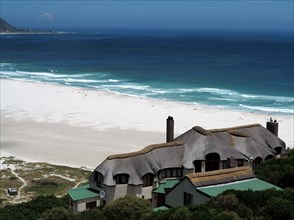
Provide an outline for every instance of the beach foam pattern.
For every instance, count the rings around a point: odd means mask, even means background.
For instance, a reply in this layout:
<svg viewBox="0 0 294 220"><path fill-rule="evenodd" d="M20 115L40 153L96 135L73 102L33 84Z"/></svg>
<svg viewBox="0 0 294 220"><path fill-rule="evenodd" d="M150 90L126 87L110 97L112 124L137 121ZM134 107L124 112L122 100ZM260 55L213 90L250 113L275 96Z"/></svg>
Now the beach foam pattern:
<svg viewBox="0 0 294 220"><path fill-rule="evenodd" d="M68 74L61 73L57 70L48 70L48 72L39 72L23 71L17 70L17 66L9 63L1 63L0 66L1 67L0 72L2 78L35 82L43 82L71 86L82 87L92 89L104 90L120 94L138 97L142 97L157 98L165 100L172 100L193 103L218 106L220 108L229 108L247 111L270 113L289 114L293 114L294 97L260 95L254 94L245 94L235 91L227 89L203 87L204 88L163 88L155 87L151 85L147 85L142 82L134 82L128 79L116 79L114 75L107 73L90 73Z"/></svg>

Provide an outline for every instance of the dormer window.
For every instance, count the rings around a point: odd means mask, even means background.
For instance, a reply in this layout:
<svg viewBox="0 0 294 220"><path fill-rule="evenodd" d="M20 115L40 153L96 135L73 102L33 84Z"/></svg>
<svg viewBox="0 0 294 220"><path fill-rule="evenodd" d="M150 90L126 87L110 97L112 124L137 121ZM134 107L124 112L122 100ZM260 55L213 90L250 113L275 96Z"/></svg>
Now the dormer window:
<svg viewBox="0 0 294 220"><path fill-rule="evenodd" d="M154 176L154 174L150 173L147 174L142 177L143 183L143 187L153 186Z"/></svg>
<svg viewBox="0 0 294 220"><path fill-rule="evenodd" d="M205 158L206 158L205 171L208 171L219 170L220 156L218 153L210 153L208 154L207 154Z"/></svg>
<svg viewBox="0 0 294 220"><path fill-rule="evenodd" d="M119 174L114 177L116 182L116 184L128 184L129 175L127 174Z"/></svg>
<svg viewBox="0 0 294 220"><path fill-rule="evenodd" d="M168 169L164 169L159 172L159 178L163 178L178 177L182 177L183 175L183 169L181 168L166 168Z"/></svg>
<svg viewBox="0 0 294 220"><path fill-rule="evenodd" d="M96 181L96 185L99 187L102 187L103 181L103 175L100 173L96 171L95 170L94 176L95 174L94 179Z"/></svg>

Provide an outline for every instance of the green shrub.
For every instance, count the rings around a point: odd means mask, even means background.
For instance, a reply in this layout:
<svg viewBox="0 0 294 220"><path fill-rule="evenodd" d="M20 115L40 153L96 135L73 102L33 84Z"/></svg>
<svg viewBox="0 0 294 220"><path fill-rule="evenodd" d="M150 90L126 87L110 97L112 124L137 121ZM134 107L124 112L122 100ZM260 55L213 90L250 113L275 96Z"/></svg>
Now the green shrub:
<svg viewBox="0 0 294 220"><path fill-rule="evenodd" d="M54 207L54 208L46 210L41 216L41 219L44 220L67 220L71 219L72 214L66 209L63 207Z"/></svg>
<svg viewBox="0 0 294 220"><path fill-rule="evenodd" d="M152 210L151 205L149 201L132 196L127 196L118 199L110 203L103 208L103 212L105 217L110 220L117 220L117 219L121 220L125 219L132 220L136 220L141 219L144 215L151 214Z"/></svg>

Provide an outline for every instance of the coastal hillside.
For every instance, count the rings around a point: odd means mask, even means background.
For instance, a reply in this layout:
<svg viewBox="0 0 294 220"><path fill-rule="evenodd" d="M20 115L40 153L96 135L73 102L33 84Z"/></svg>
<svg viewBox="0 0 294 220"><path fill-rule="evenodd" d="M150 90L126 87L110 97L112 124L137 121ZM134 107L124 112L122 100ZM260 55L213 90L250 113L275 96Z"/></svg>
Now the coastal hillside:
<svg viewBox="0 0 294 220"><path fill-rule="evenodd" d="M54 31L42 30L38 30L24 29L16 27L9 23L7 21L0 17L0 33L17 33L30 34L34 33L35 34L44 34L57 33Z"/></svg>
<svg viewBox="0 0 294 220"><path fill-rule="evenodd" d="M14 26L10 24L2 18L0 18L0 32L16 32L25 31L20 29L19 29Z"/></svg>

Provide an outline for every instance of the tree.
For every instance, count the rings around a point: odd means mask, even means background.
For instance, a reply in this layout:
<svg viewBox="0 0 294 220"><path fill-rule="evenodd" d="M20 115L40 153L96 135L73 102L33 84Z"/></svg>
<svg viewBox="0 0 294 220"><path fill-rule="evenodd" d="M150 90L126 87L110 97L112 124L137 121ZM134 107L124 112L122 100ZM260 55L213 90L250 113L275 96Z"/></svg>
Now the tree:
<svg viewBox="0 0 294 220"><path fill-rule="evenodd" d="M281 198L271 197L267 202L264 211L265 211L264 215L268 216L268 219L279 220L287 220L294 219L294 204L290 201Z"/></svg>
<svg viewBox="0 0 294 220"><path fill-rule="evenodd" d="M98 208L100 207L93 209L84 211L80 213L79 218L77 219L82 220L98 220L96 219L103 220L107 220L107 219L103 214L101 210L101 209Z"/></svg>
<svg viewBox="0 0 294 220"><path fill-rule="evenodd" d="M10 205L0 209L0 219L3 220L8 219L6 220L17 219L31 219L29 220L39 219L42 213L47 210L52 208L61 206L62 207L67 207L68 205L68 197L62 198L56 198L56 197L52 195L53 196L39 196L34 199L33 200L28 202L15 205Z"/></svg>
<svg viewBox="0 0 294 220"><path fill-rule="evenodd" d="M294 149L290 149L289 152L288 157L284 158L276 158L266 161L258 166L256 170L255 171L256 176L261 179L283 188L290 187L294 187Z"/></svg>
<svg viewBox="0 0 294 220"><path fill-rule="evenodd" d="M132 196L127 195L127 196L118 199L110 203L103 208L103 212L105 217L110 220L117 220L117 219L121 220L125 219L132 220L136 220L140 219L145 215L151 214L152 212L151 204L149 201L139 198Z"/></svg>
<svg viewBox="0 0 294 220"><path fill-rule="evenodd" d="M177 208L170 214L169 220L188 220L192 219L192 215L189 209L185 206L181 206Z"/></svg>
<svg viewBox="0 0 294 220"><path fill-rule="evenodd" d="M43 213L41 217L42 220L67 220L72 219L71 214L68 210L63 207L55 207L51 209L49 209L44 212Z"/></svg>

